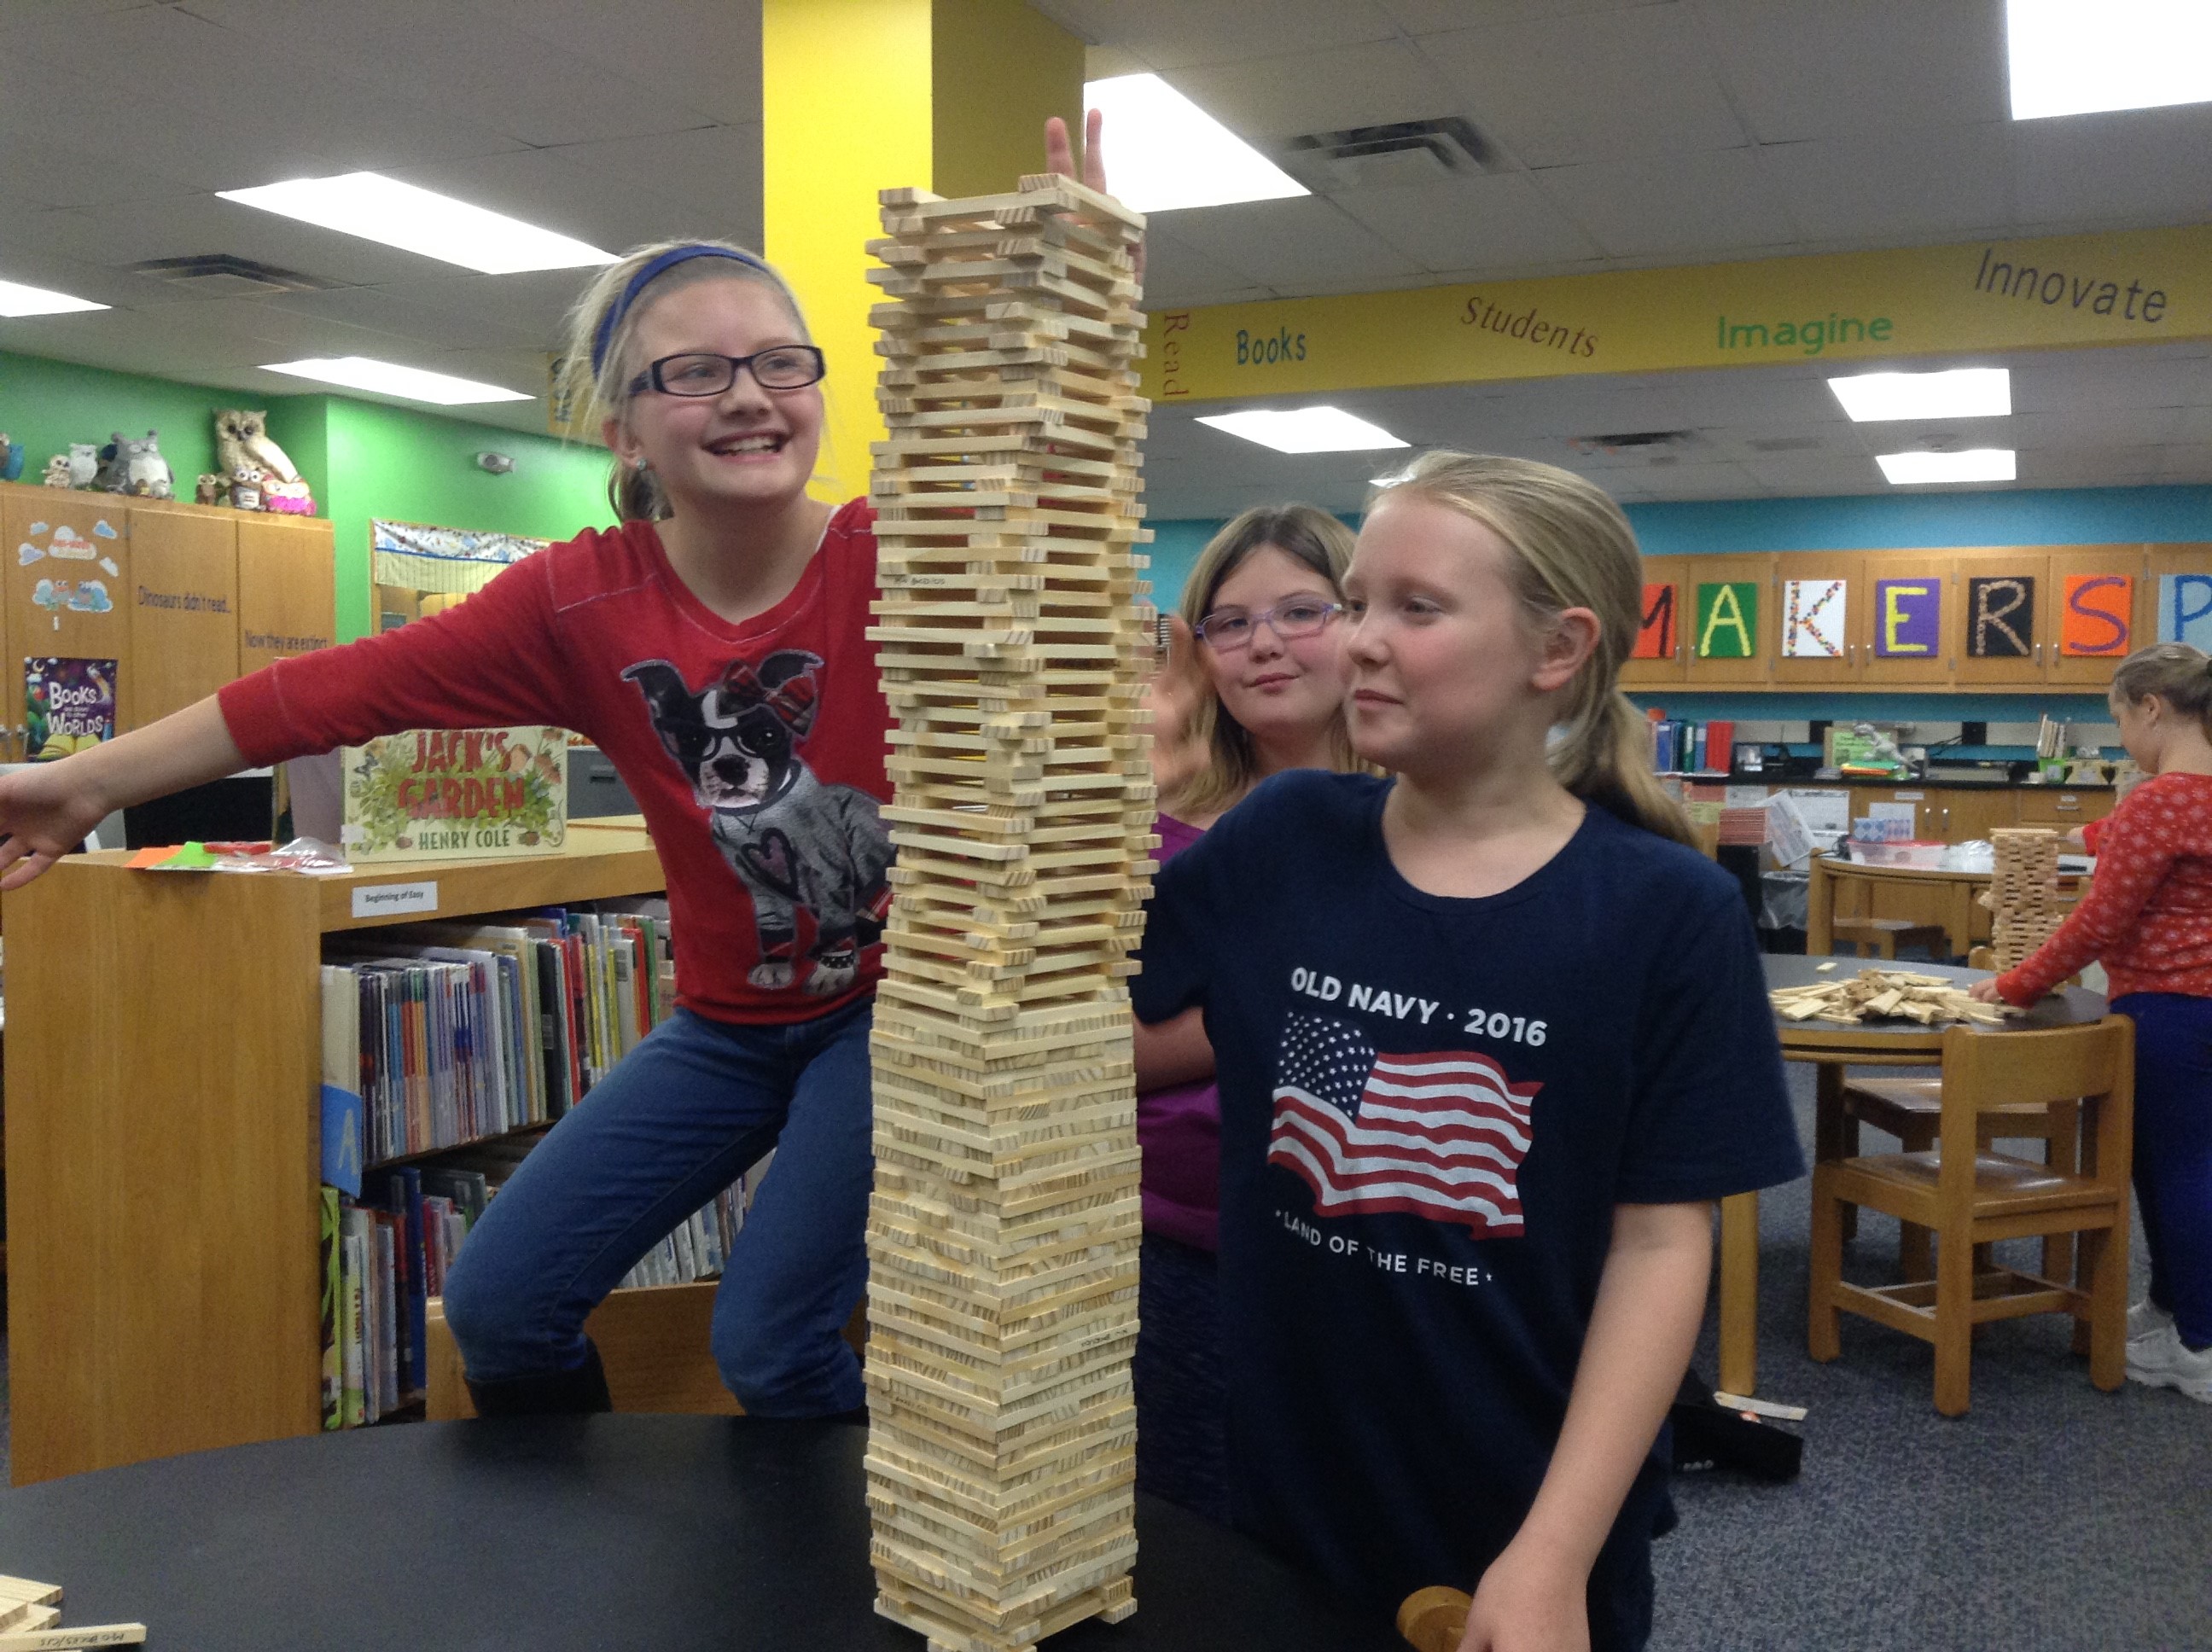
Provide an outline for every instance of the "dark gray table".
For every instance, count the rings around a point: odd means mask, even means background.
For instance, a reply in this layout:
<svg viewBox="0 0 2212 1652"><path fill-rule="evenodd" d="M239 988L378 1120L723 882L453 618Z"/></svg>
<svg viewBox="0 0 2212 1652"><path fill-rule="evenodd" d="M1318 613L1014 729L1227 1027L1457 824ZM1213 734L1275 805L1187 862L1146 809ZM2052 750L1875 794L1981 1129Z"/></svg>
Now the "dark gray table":
<svg viewBox="0 0 2212 1652"><path fill-rule="evenodd" d="M144 1621L155 1652L308 1652L312 1649L562 1651L649 1647L671 1652L921 1652L922 1637L874 1615L861 1462L866 1430L848 1425L696 1417L625 1415L398 1425L241 1447L100 1472L0 1493L0 1572L64 1584L66 1624ZM1121 1625L1081 1624L1046 1643L1054 1652L1382 1652L1403 1647L1389 1624L1346 1617L1255 1545L1171 1504L1139 1496L1136 1614Z"/></svg>

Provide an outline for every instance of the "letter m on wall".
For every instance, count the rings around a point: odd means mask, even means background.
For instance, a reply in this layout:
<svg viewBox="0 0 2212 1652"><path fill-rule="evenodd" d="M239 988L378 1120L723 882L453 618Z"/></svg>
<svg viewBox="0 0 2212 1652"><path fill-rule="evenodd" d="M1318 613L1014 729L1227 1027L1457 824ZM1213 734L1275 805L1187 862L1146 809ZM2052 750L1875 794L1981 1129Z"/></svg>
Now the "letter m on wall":
<svg viewBox="0 0 2212 1652"><path fill-rule="evenodd" d="M1630 658L1640 659L1662 659L1673 658L1676 645L1678 586L1669 583L1644 585L1639 631Z"/></svg>

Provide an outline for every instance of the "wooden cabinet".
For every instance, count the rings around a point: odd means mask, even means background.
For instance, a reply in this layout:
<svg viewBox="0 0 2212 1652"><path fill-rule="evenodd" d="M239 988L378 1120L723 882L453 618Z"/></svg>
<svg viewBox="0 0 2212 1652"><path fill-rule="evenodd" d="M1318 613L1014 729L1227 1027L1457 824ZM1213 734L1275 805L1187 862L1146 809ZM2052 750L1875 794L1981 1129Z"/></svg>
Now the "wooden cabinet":
<svg viewBox="0 0 2212 1652"><path fill-rule="evenodd" d="M0 567L6 654L0 661L0 707L7 726L9 756L18 761L26 756L25 659L48 657L108 662L126 676L131 667L131 562L125 501L117 496L82 491L15 487L0 501L0 541L9 551ZM90 668L106 677L108 667Z"/></svg>
<svg viewBox="0 0 2212 1652"><path fill-rule="evenodd" d="M335 640L335 574L329 523L264 514L242 514L237 528L239 672L248 673L276 661L331 646Z"/></svg>
<svg viewBox="0 0 2212 1652"><path fill-rule="evenodd" d="M1644 557L1641 646L1656 647L1659 651L1653 658L1632 658L1624 662L1618 679L1621 687L1630 689L1661 689L1685 682L1688 653L1687 616L1690 594L1686 581L1690 557L1676 556Z"/></svg>
<svg viewBox="0 0 2212 1652"><path fill-rule="evenodd" d="M410 920L356 917L352 895L365 884L432 882L440 919L645 893L664 887L658 858L637 823L573 823L560 855L435 867L394 867L327 877L165 877L128 871L121 852L72 856L3 900L9 952L5 1060L12 1473L16 1484L209 1448L319 1431L320 1363L316 1094L321 1072L319 965L324 936Z"/></svg>
<svg viewBox="0 0 2212 1652"><path fill-rule="evenodd" d="M2212 653L2212 544L2150 546L2147 551L2145 587L2136 604L2138 646L2172 641L2185 641ZM2173 582L2170 592L2164 586L2169 580Z"/></svg>
<svg viewBox="0 0 2212 1652"><path fill-rule="evenodd" d="M2153 628L2138 624L2147 559L2143 545L2118 544L2051 551L2049 557L2051 624L2045 655L2044 682L2101 689L2109 686L2114 669ZM2069 646L2085 652L2068 653Z"/></svg>
<svg viewBox="0 0 2212 1652"><path fill-rule="evenodd" d="M1690 557L1685 576L1689 647L1684 681L1693 687L1767 683L1778 628L1771 592L1775 559L1771 552Z"/></svg>
<svg viewBox="0 0 2212 1652"><path fill-rule="evenodd" d="M1777 686L1846 685L1859 681L1864 587L1864 558L1861 553L1794 553L1777 555L1771 587L1778 618L1771 680Z"/></svg>
<svg viewBox="0 0 2212 1652"><path fill-rule="evenodd" d="M1937 811L1938 830L1933 834L1952 843L1989 839L1993 831L2017 824L2016 793L2011 787L1990 787L1983 789L1950 788L1930 792L1930 799Z"/></svg>
<svg viewBox="0 0 2212 1652"><path fill-rule="evenodd" d="M1905 550L1865 553L1863 560L1864 601L1859 604L1858 680L1867 685L1934 685L1949 683L1960 633L1956 557L1948 552Z"/></svg>
<svg viewBox="0 0 2212 1652"><path fill-rule="evenodd" d="M1954 556L1959 574L1959 629L1954 681L1961 687L1984 688L2041 684L2045 646L2051 636L2049 556L2040 550L1990 547L1960 551Z"/></svg>
<svg viewBox="0 0 2212 1652"><path fill-rule="evenodd" d="M137 505L129 511L128 531L133 572L130 604L131 666L120 683L119 727L141 727L209 695L240 675L237 514Z"/></svg>
<svg viewBox="0 0 2212 1652"><path fill-rule="evenodd" d="M2016 791L2017 823L2022 826L2049 826L2063 831L2108 816L2116 805L2116 793L2109 790L2076 791L2057 787L2021 787Z"/></svg>

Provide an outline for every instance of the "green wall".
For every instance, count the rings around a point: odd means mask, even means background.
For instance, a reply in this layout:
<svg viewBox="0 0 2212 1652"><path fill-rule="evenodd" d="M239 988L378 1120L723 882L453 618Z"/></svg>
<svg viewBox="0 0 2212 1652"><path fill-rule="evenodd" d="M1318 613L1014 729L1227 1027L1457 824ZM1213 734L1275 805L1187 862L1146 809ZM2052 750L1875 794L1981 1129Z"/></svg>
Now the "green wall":
<svg viewBox="0 0 2212 1652"><path fill-rule="evenodd" d="M319 511L334 522L337 565L337 627L342 640L367 634L372 623L368 526L372 518L559 539L613 520L604 491L608 460L603 450L541 435L332 395L254 398L233 392L0 351L0 428L28 450L22 481L37 482L49 455L81 441L105 442L118 428L133 435L155 428L183 498L191 498L196 476L214 470L213 413L243 404L266 407L270 432L309 482ZM474 455L488 449L513 457L514 471L495 476L475 466Z"/></svg>

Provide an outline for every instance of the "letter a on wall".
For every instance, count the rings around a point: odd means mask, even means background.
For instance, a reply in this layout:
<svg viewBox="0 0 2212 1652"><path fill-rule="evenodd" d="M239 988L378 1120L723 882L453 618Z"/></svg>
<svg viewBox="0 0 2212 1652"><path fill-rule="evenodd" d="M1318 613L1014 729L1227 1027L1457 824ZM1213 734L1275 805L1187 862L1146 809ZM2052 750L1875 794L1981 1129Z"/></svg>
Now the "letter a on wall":
<svg viewBox="0 0 2212 1652"><path fill-rule="evenodd" d="M2028 659L2033 652L2036 577L2029 575L1973 578L1969 580L1966 651L1969 657L1981 659Z"/></svg>
<svg viewBox="0 0 2212 1652"><path fill-rule="evenodd" d="M2118 574L2065 575L2060 622L2059 652L2068 657L2119 657L2130 651L2133 578Z"/></svg>
<svg viewBox="0 0 2212 1652"><path fill-rule="evenodd" d="M1884 658L1930 657L1940 648L1942 580L1933 576L1917 579L1879 580L1876 585L1875 653Z"/></svg>
<svg viewBox="0 0 2212 1652"><path fill-rule="evenodd" d="M1642 659L1672 659L1676 647L1676 607L1678 586L1670 583L1644 585L1639 631L1630 658Z"/></svg>
<svg viewBox="0 0 2212 1652"><path fill-rule="evenodd" d="M2204 652L2212 653L2212 576L2197 573L2161 576L2159 580L2156 641L2185 642Z"/></svg>
<svg viewBox="0 0 2212 1652"><path fill-rule="evenodd" d="M1697 587L1695 656L1700 659L1748 659L1755 656L1759 584L1753 580L1701 584Z"/></svg>

